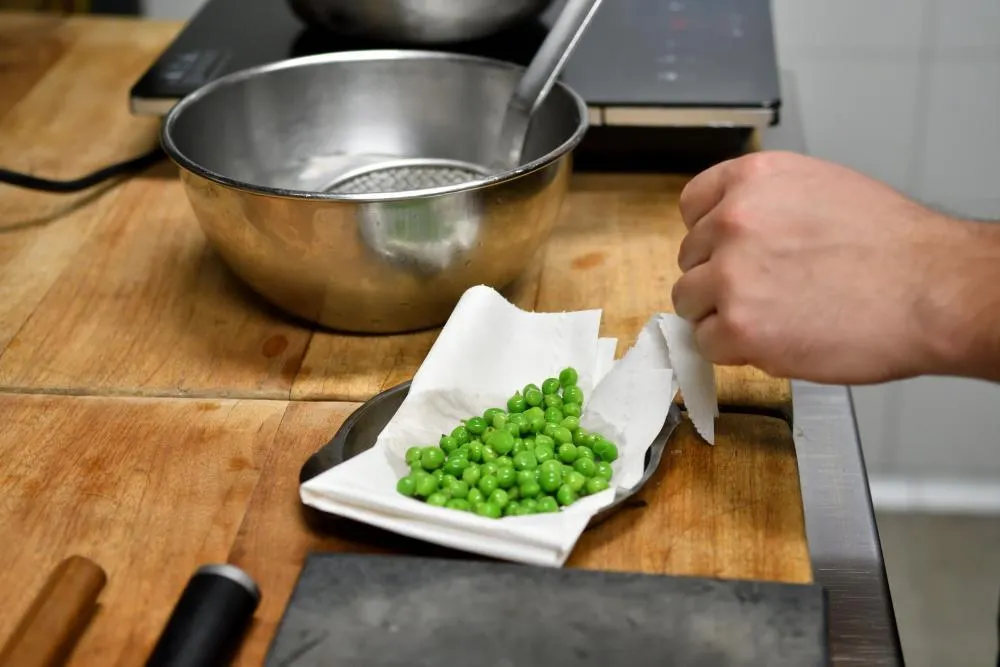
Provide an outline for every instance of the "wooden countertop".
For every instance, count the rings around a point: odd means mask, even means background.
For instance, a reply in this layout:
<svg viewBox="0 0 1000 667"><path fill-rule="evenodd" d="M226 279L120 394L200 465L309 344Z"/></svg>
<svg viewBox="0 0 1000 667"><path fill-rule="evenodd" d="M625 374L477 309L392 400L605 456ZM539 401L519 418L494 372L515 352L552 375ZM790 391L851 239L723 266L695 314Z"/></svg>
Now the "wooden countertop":
<svg viewBox="0 0 1000 667"><path fill-rule="evenodd" d="M71 552L91 556L109 572L102 610L80 642L71 665L134 664L142 662L188 576L202 563L228 560L246 568L265 590L258 621L240 656L240 664L259 665L306 552L311 549L435 551L429 547L341 522L322 528L306 524L297 496L297 469L337 428L358 402L413 375L437 332L367 338L314 331L265 305L231 275L204 241L172 166L164 163L137 177L77 195L53 195L0 186L0 487L0 543L21 545L0 551L0 588L9 594L0 615L0 642L5 639L52 567ZM811 580L791 431L781 418L728 413L720 419L718 447L705 447L686 426L669 445L666 463L641 495L646 507L627 510L583 537L569 566L792 581ZM127 91L180 28L176 23L0 13L0 166L66 179L143 152L155 144L158 122L128 114ZM675 209L682 176L577 174L553 239L540 263L520 281L514 297L520 306L546 311L604 307L603 335L617 336L622 353L651 313L668 309L683 226ZM732 411L782 413L790 407L789 385L751 369L719 369L720 401Z"/></svg>

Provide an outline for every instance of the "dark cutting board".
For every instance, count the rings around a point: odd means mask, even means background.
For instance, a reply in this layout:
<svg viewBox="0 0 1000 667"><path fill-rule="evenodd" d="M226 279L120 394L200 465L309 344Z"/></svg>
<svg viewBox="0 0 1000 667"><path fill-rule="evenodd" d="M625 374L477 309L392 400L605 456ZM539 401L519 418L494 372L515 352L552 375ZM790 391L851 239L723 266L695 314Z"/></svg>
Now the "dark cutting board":
<svg viewBox="0 0 1000 667"><path fill-rule="evenodd" d="M824 589L816 585L721 580L535 567L489 562L372 555L315 554L308 557L268 655L265 667L641 667L818 667L828 665Z"/></svg>

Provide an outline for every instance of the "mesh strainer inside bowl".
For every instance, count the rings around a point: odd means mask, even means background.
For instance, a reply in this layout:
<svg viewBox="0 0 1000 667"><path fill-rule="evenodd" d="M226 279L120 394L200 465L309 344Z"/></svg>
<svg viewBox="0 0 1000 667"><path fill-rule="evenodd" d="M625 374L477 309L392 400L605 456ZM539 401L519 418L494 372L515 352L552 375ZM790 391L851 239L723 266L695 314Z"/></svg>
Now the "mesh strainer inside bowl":
<svg viewBox="0 0 1000 667"><path fill-rule="evenodd" d="M415 158L387 161L369 165L341 175L325 187L324 192L334 194L373 194L416 191L458 185L480 179L490 174L489 170L482 166L466 162L442 159Z"/></svg>

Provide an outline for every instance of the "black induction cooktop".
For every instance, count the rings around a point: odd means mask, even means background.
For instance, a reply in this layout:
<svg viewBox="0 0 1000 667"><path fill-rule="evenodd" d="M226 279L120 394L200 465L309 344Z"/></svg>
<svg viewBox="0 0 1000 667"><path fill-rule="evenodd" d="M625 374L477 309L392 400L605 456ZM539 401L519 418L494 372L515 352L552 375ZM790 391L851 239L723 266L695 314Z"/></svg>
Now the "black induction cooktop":
<svg viewBox="0 0 1000 667"><path fill-rule="evenodd" d="M584 98L589 107L590 131L577 153L584 167L610 168L621 159L633 166L646 160L670 169L662 162L683 156L694 161L693 170L742 150L752 131L779 122L780 93L769 0L614 0L602 4L566 66L561 79ZM130 91L130 106L136 114L165 114L177 100L211 80L234 71L293 57L346 50L408 47L307 27L291 10L285 0L210 0ZM476 54L527 64L536 51L562 4L558 2L541 18L487 39L434 46L436 50Z"/></svg>

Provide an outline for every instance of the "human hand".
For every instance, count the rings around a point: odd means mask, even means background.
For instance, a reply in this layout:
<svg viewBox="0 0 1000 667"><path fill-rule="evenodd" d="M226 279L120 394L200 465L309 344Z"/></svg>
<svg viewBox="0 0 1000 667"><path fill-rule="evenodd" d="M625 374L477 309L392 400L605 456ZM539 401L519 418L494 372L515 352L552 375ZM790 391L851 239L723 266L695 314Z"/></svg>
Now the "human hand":
<svg viewBox="0 0 1000 667"><path fill-rule="evenodd" d="M969 269L983 225L958 221L924 208L886 186L844 167L790 153L756 153L717 165L696 176L681 193L680 210L689 231L680 248L678 263L683 273L672 293L676 313L694 323L696 339L705 357L720 365L751 364L775 376L849 384L871 383L922 374L950 372L962 350L949 325L949 304L962 289L951 277Z"/></svg>

